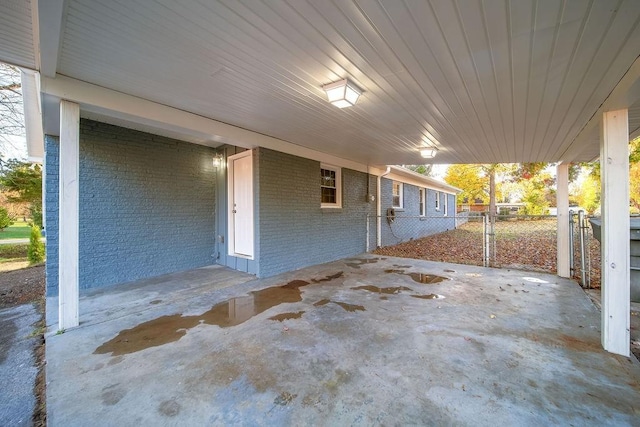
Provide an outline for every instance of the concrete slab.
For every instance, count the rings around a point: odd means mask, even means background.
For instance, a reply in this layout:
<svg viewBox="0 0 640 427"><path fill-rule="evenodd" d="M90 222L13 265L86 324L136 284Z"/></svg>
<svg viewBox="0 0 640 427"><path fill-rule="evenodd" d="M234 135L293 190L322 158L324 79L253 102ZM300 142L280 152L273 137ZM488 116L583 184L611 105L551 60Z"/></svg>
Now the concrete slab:
<svg viewBox="0 0 640 427"><path fill-rule="evenodd" d="M26 304L0 310L0 426L31 426L36 403L34 388L38 369L35 365L34 348L37 339L31 335L35 328L34 324L41 319L34 305L30 304Z"/></svg>
<svg viewBox="0 0 640 427"><path fill-rule="evenodd" d="M635 359L615 356L600 349L600 312L576 283L550 275L365 255L265 279L246 281L248 276L220 268L208 274L228 274L240 283L230 287L193 286L188 276L201 277L199 270L152 283L140 283L85 296L81 300L81 327L47 338L47 404L49 425L308 425L453 424L568 425L638 425L640 418L640 365Z"/></svg>

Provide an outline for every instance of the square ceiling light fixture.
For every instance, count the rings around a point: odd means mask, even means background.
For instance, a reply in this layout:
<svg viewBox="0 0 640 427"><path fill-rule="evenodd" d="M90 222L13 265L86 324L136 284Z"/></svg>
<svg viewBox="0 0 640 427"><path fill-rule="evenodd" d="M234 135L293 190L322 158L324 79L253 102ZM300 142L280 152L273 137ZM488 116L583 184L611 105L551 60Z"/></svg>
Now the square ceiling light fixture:
<svg viewBox="0 0 640 427"><path fill-rule="evenodd" d="M434 158L438 152L437 148L433 147L424 147L420 148L420 153L423 158Z"/></svg>
<svg viewBox="0 0 640 427"><path fill-rule="evenodd" d="M328 101L339 108L346 108L355 105L359 97L362 93L362 90L360 89L347 79L344 79L322 86L327 95Z"/></svg>

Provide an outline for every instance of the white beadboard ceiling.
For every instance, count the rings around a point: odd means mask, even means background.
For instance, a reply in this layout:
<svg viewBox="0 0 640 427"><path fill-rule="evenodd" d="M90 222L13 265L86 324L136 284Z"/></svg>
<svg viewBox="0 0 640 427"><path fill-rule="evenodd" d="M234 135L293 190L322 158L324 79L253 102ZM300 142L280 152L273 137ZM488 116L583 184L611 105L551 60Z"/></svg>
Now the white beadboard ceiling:
<svg viewBox="0 0 640 427"><path fill-rule="evenodd" d="M463 0L459 1L379 0L136 0L66 0L56 68L58 74L163 104L364 164L413 164L423 162L417 151L422 141L432 141L440 150L435 163L470 163L592 160L598 153L597 138L583 137L580 146L570 146L640 54L640 0ZM35 63L27 34L6 38L4 9L17 10L30 2L4 0L0 17L0 59L27 65ZM346 77L365 90L356 107L340 110L327 103L321 85ZM16 31L23 31L25 11L16 14Z"/></svg>
<svg viewBox="0 0 640 427"><path fill-rule="evenodd" d="M13 65L33 69L37 67L35 56L36 47L34 47L32 5L30 0L2 0L0 3L0 61Z"/></svg>

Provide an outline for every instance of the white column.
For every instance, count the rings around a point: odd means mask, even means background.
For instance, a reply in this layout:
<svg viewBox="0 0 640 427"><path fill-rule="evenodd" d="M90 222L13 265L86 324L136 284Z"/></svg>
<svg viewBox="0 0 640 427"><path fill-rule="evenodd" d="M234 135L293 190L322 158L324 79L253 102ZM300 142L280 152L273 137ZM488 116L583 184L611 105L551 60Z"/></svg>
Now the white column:
<svg viewBox="0 0 640 427"><path fill-rule="evenodd" d="M603 115L600 157L602 191L601 198L602 220L602 264L601 268L602 278L602 344L605 350L628 357L630 348L630 318L629 225L629 175L628 152L628 110L606 111Z"/></svg>
<svg viewBox="0 0 640 427"><path fill-rule="evenodd" d="M59 330L79 326L79 272L78 268L79 252L79 104L63 100L60 104L60 141L59 164L59 284Z"/></svg>
<svg viewBox="0 0 640 427"><path fill-rule="evenodd" d="M567 278L570 277L569 218L569 205L568 178L569 164L562 163L557 166L557 205L557 272L558 276Z"/></svg>

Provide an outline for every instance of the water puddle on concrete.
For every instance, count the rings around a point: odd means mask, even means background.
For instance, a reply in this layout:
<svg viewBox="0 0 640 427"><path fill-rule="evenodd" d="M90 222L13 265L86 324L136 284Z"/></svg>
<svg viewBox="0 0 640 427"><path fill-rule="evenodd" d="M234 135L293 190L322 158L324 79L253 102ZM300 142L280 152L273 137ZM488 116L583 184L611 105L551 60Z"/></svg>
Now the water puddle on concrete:
<svg viewBox="0 0 640 427"><path fill-rule="evenodd" d="M355 290L365 290L373 293L389 295L397 295L404 291L413 291L413 289L406 287L402 286L398 287L393 287L381 288L376 286L370 285L362 285L364 286L353 287L350 289ZM421 299L444 299L445 297L441 295L435 294L429 294L423 295L419 294L414 294L409 296ZM380 299L386 300L389 298L383 295Z"/></svg>
<svg viewBox="0 0 640 427"><path fill-rule="evenodd" d="M415 282L423 284L435 284L449 279L445 277L423 273L416 273L414 272L410 273L406 273L404 269L387 269L383 272L390 274L399 274L406 275L412 278Z"/></svg>
<svg viewBox="0 0 640 427"><path fill-rule="evenodd" d="M445 297L441 295L435 294L428 294L426 295L412 295L410 296L414 298L425 299L444 299Z"/></svg>
<svg viewBox="0 0 640 427"><path fill-rule="evenodd" d="M322 299L313 304L316 307L320 307L331 303L339 306L345 310L349 312L362 311L366 311L363 305L358 305L341 302L337 301L333 301L328 299Z"/></svg>
<svg viewBox="0 0 640 427"><path fill-rule="evenodd" d="M297 319L301 318L301 316L306 312L304 311L300 311L296 312L293 312L283 313L270 317L269 316L269 320L279 321L282 322L286 320Z"/></svg>
<svg viewBox="0 0 640 427"><path fill-rule="evenodd" d="M130 329L123 330L115 337L97 348L93 354L104 354L109 353L113 356L128 354L152 347L159 346L176 341L186 334L187 330L202 323L217 326L224 328L238 325L271 308L286 303L293 303L302 301L301 288L311 283L303 280L294 280L284 285L272 287L252 292L244 296L232 298L216 305L202 315L186 316L179 314L163 316L140 324ZM343 276L343 271L320 279L312 279L313 283L327 282Z"/></svg>
<svg viewBox="0 0 640 427"><path fill-rule="evenodd" d="M381 288L376 286L370 285L362 285L364 286L353 287L350 289L355 290L365 290L373 293L384 294L398 294L402 291L413 291L412 289L404 286L394 287Z"/></svg>
<svg viewBox="0 0 640 427"><path fill-rule="evenodd" d="M355 269L359 269L361 265L369 264L373 264L377 263L380 259L381 258L369 258L365 259L353 258L348 258L344 260L349 262L344 263L348 266Z"/></svg>

